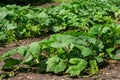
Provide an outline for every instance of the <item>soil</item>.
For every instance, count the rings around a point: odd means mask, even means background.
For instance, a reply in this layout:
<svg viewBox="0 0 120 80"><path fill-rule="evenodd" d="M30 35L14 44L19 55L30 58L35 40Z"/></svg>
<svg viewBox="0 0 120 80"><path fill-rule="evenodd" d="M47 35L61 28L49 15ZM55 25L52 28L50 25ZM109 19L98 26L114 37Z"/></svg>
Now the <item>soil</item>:
<svg viewBox="0 0 120 80"><path fill-rule="evenodd" d="M47 73L39 74L35 72L18 72L15 76L4 79L2 80L120 80L120 61L110 60L108 60L106 64L105 62L105 66L101 68L99 73L96 75L89 77L91 76L87 76L75 78L71 78L71 77L67 75L59 76L49 73L49 74ZM41 37L39 38L31 38L20 40L16 42L13 42L4 46L5 47L0 47L0 55L1 55L10 50L22 45L26 45L27 46L31 43L37 41L39 41L45 37ZM0 70L3 65L4 64L3 61L0 61ZM21 58L21 56L19 55L14 55L13 57L17 58ZM5 73L2 71L0 71L0 73Z"/></svg>
<svg viewBox="0 0 120 80"><path fill-rule="evenodd" d="M60 5L60 2L55 2L57 3L48 3L40 5L42 8L53 7L51 6L56 6Z"/></svg>

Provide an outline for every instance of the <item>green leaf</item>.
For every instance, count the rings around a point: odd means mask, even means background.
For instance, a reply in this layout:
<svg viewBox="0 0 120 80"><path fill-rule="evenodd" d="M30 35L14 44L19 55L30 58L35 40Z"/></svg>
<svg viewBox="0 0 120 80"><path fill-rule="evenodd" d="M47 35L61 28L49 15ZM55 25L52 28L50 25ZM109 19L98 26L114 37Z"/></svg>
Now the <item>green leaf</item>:
<svg viewBox="0 0 120 80"><path fill-rule="evenodd" d="M96 59L98 63L100 63L104 61L102 57L97 56Z"/></svg>
<svg viewBox="0 0 120 80"><path fill-rule="evenodd" d="M25 15L27 18L31 19L35 17L33 14L29 13Z"/></svg>
<svg viewBox="0 0 120 80"><path fill-rule="evenodd" d="M68 61L72 64L77 64L82 60L78 58L73 58Z"/></svg>
<svg viewBox="0 0 120 80"><path fill-rule="evenodd" d="M6 39L6 33L2 32L0 32L0 40L2 40Z"/></svg>
<svg viewBox="0 0 120 80"><path fill-rule="evenodd" d="M76 66L69 66L69 67L66 72L67 73L68 73L72 76L79 76L80 72L80 67L75 65Z"/></svg>
<svg viewBox="0 0 120 80"><path fill-rule="evenodd" d="M12 49L14 50L9 51L1 56L0 55L0 60L1 60L12 55L16 53L17 49Z"/></svg>
<svg viewBox="0 0 120 80"><path fill-rule="evenodd" d="M95 26L91 27L89 31L88 32L89 35L91 36L95 36L99 34L100 34L100 29L101 31L100 26L96 25L98 26Z"/></svg>
<svg viewBox="0 0 120 80"><path fill-rule="evenodd" d="M108 33L109 30L110 32L110 28L108 27L104 27L102 30L103 35L104 34Z"/></svg>
<svg viewBox="0 0 120 80"><path fill-rule="evenodd" d="M53 31L56 32L61 31L59 30L63 30L67 27L63 26L53 26Z"/></svg>
<svg viewBox="0 0 120 80"><path fill-rule="evenodd" d="M33 56L38 55L39 52L40 54L40 47L39 42L34 42L30 44L29 47L29 51Z"/></svg>
<svg viewBox="0 0 120 80"><path fill-rule="evenodd" d="M76 39L74 43L78 45L84 46L88 46L88 43L87 42L80 39L77 40Z"/></svg>
<svg viewBox="0 0 120 80"><path fill-rule="evenodd" d="M120 60L120 49L118 50L117 50L115 54L111 54L111 58L116 60Z"/></svg>
<svg viewBox="0 0 120 80"><path fill-rule="evenodd" d="M55 42L51 44L51 47L56 48L61 48L68 47L69 43L65 42L62 42L58 41L60 42Z"/></svg>
<svg viewBox="0 0 120 80"><path fill-rule="evenodd" d="M23 61L24 64L32 65L35 64L34 59L32 55L28 55L30 56L25 57Z"/></svg>
<svg viewBox="0 0 120 80"><path fill-rule="evenodd" d="M79 68L80 68L80 72L84 70L87 66L87 63L89 63L85 60L83 59L82 58L78 64Z"/></svg>
<svg viewBox="0 0 120 80"><path fill-rule="evenodd" d="M35 58L34 58L29 49L28 49L25 56L24 55L23 63L26 64L31 65L35 64L34 61Z"/></svg>
<svg viewBox="0 0 120 80"><path fill-rule="evenodd" d="M27 55L26 54L27 48L26 46L21 46L17 48L17 52L23 56Z"/></svg>
<svg viewBox="0 0 120 80"><path fill-rule="evenodd" d="M99 71L98 68L96 60L92 60L89 62L90 68L89 69L90 75L92 75L98 72Z"/></svg>
<svg viewBox="0 0 120 80"><path fill-rule="evenodd" d="M111 52L114 51L115 48L109 48L107 49L106 50L109 55L111 59L112 57L114 60L115 55Z"/></svg>
<svg viewBox="0 0 120 80"><path fill-rule="evenodd" d="M47 62L46 61L47 67L46 71L49 72L55 72L56 74L65 70L66 66L66 63L58 57L56 56L52 56L54 57L49 58Z"/></svg>
<svg viewBox="0 0 120 80"><path fill-rule="evenodd" d="M82 53L83 57L86 57L92 55L92 50L91 49L84 46L76 46L81 50L81 55Z"/></svg>
<svg viewBox="0 0 120 80"><path fill-rule="evenodd" d="M11 12L6 9L7 8L3 8L1 9L0 10L0 19L4 19L7 15L11 13Z"/></svg>
<svg viewBox="0 0 120 80"><path fill-rule="evenodd" d="M116 40L115 43L120 45L120 40Z"/></svg>
<svg viewBox="0 0 120 80"><path fill-rule="evenodd" d="M96 44L96 39L94 38L90 38L87 40L91 43Z"/></svg>
<svg viewBox="0 0 120 80"><path fill-rule="evenodd" d="M103 42L101 41L99 41L98 47L100 48L98 49L103 49L104 47Z"/></svg>
<svg viewBox="0 0 120 80"><path fill-rule="evenodd" d="M40 66L37 72L39 73L47 71L46 70L47 64L46 63L47 59L44 59L40 61Z"/></svg>
<svg viewBox="0 0 120 80"><path fill-rule="evenodd" d="M120 49L118 50L117 50L115 55L115 59L120 60Z"/></svg>
<svg viewBox="0 0 120 80"><path fill-rule="evenodd" d="M74 40L74 37L73 37L69 35L64 35L58 34L60 35L56 35L55 39L56 37L56 41L51 44L51 47L56 48L64 48L64 47L72 49L73 48L73 44L72 44Z"/></svg>
<svg viewBox="0 0 120 80"><path fill-rule="evenodd" d="M81 72L82 71L87 67L87 61L83 59L77 58L73 58L68 61L72 64L71 67L70 65L66 72L67 73L68 73L72 76L79 76L79 75ZM73 64L74 64L75 65L73 65Z"/></svg>
<svg viewBox="0 0 120 80"><path fill-rule="evenodd" d="M8 23L10 24L6 24L7 29L10 30L17 28L14 26L15 25Z"/></svg>
<svg viewBox="0 0 120 80"><path fill-rule="evenodd" d="M16 65L20 64L21 62L21 60L17 60L12 58L7 58L9 59L4 60L5 64L3 67L3 69L9 69L15 66Z"/></svg>
<svg viewBox="0 0 120 80"><path fill-rule="evenodd" d="M28 61L26 62L31 62L31 65L37 63L39 63L40 59L40 50L41 46L39 44L41 43L37 42L34 42L30 44L26 54L25 57L25 62ZM33 60L33 61L32 62L32 60Z"/></svg>
<svg viewBox="0 0 120 80"><path fill-rule="evenodd" d="M57 52L62 54L66 52L65 51L63 48L59 48L58 50L57 48Z"/></svg>

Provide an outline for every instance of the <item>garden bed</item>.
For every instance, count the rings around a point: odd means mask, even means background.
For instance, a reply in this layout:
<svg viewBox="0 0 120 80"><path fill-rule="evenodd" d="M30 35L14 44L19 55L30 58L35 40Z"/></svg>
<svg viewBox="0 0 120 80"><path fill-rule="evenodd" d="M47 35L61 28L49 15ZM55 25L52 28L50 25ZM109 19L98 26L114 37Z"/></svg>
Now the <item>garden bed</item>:
<svg viewBox="0 0 120 80"><path fill-rule="evenodd" d="M2 14L1 19L0 46L1 44L0 51L0 68L1 70L3 66L4 71L0 70L0 75L0 79L4 78L4 80L119 80L120 78L120 40L120 36L119 13L120 15L119 5L112 0L108 3L103 1L97 2L95 0L91 0L89 3L84 1L76 1L69 3L59 3L45 4L41 6L42 8L38 7L24 6L24 7L13 5L6 6L3 8L1 7ZM56 7L50 7L54 5ZM4 64L5 61L5 66Z"/></svg>
<svg viewBox="0 0 120 80"><path fill-rule="evenodd" d="M62 76L58 76L54 74L49 73L48 75L48 73L44 73L40 74L36 72L31 72L33 71L29 72L20 71L22 72L16 72L15 76L11 77L5 77L7 78L3 80L119 80L120 78L120 61L110 60L108 61L103 65L101 66L102 68L100 70L99 74L95 75L90 77L91 76L81 76L77 78L70 78L70 76L66 75ZM30 43L35 41L39 41L44 38L42 37L38 38L29 39L19 40L18 42L14 42L4 46L5 47L0 47L0 50L1 52L0 55L2 55L1 53L4 53L19 46L26 45L26 46L30 44ZM16 58L21 58L21 56L19 55L17 55L12 57ZM4 66L3 65L3 63L1 60L0 62L0 67ZM0 73L5 73L2 71L0 71Z"/></svg>

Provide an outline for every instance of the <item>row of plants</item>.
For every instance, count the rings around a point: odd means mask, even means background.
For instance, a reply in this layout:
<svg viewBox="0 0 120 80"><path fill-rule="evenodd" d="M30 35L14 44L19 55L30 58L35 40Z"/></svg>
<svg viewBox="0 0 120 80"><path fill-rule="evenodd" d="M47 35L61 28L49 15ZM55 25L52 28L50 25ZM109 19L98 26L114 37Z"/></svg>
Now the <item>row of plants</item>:
<svg viewBox="0 0 120 80"><path fill-rule="evenodd" d="M86 75L91 75L95 74L99 72L99 66L101 66L103 62L104 62L108 59L111 59L120 60L120 26L112 24L111 26L111 24L106 27L102 26L94 26L91 28L90 28L88 32L75 32L77 31L66 32L62 34L57 34L51 35L49 39L43 39L42 41L36 42L31 43L29 46L21 46L10 51L9 51L0 57L0 60L4 60L4 64L5 63L2 69L5 70L11 69L13 70L12 73L15 73L13 72L22 68L20 67L24 67L25 69L25 66L20 66L22 65L26 65L28 69L29 68L36 67L38 73L47 72L53 72L56 74L70 74L70 76L76 76L83 75L88 74ZM18 54L22 56L24 58L20 59L16 59L9 56L13 55L17 54Z"/></svg>
<svg viewBox="0 0 120 80"><path fill-rule="evenodd" d="M34 8L29 6L24 6L24 7L13 5L8 5L4 7L0 7L0 30L0 44L7 42L15 41L15 40L24 38L29 37L36 37L47 34L48 33L53 33L68 30L83 30L87 31L88 29L94 25L102 25L110 23L116 23L118 20L120 11L119 9L119 5L118 5L114 2L115 3L111 2L114 0L104 1L98 0L100 1L93 0L89 1L80 0L76 0L69 3L61 3L61 5L55 7L45 8L44 9L39 7Z"/></svg>
<svg viewBox="0 0 120 80"><path fill-rule="evenodd" d="M99 66L107 59L113 59L120 60L120 25L118 24L119 18L120 8L119 10L119 5L113 3L113 0L106 1L102 0L76 0L69 3L63 3L59 6L55 7L42 9L43 8L32 8L28 6L23 7L17 6L7 6L3 8L1 8L1 10L3 9L3 13L1 17L1 21L4 21L1 25L5 24L1 27L1 31L0 33L4 33L4 35L6 35L6 31L10 32L8 33L9 37L4 36L2 39L0 35L0 39L4 41L4 39L3 38L5 37L10 39L10 34L12 33L14 35L12 39L30 37L34 37L47 33L51 31L55 33L57 33L53 35L51 35L49 39L45 39L41 41L32 43L28 46L21 46L6 53L0 57L0 60L4 60L5 64L4 63L3 69L13 69L12 73L17 69L18 71L21 67L21 65L26 65L30 68L34 66L35 68L36 66L38 73L45 72L53 72L56 74L69 74L72 76L77 76L86 74L91 75L98 73L99 69ZM11 55L16 55L14 54L19 54L24 57L21 59L16 59L11 57ZM6 28L5 25L6 23L8 23ZM4 12L9 11L5 14ZM58 31L59 33L57 34Z"/></svg>

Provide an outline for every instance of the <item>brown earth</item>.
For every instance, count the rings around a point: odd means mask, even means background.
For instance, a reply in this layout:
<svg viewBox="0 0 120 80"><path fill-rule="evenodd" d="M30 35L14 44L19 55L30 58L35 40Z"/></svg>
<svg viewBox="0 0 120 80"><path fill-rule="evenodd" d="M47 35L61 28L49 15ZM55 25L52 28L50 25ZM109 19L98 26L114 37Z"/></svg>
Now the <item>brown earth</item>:
<svg viewBox="0 0 120 80"><path fill-rule="evenodd" d="M17 74L15 76L4 79L2 80L120 80L120 61L111 60L107 61L108 63L109 64L103 67L105 68L100 69L100 70L99 74L95 75L91 77L87 76L75 78L71 78L67 75L60 76L54 75L49 73L39 74L35 72L17 72ZM26 45L26 46L33 42L38 41L39 41L44 38L42 37L38 38L34 38L32 39L30 38L26 39L17 41L19 42L14 42L4 46L5 47L0 47L0 55L1 55L10 50L22 45ZM3 61L0 61L0 70L3 65L4 64ZM18 56L12 56L15 57L19 58L22 56L16 55ZM2 71L0 71L0 73L5 73Z"/></svg>

